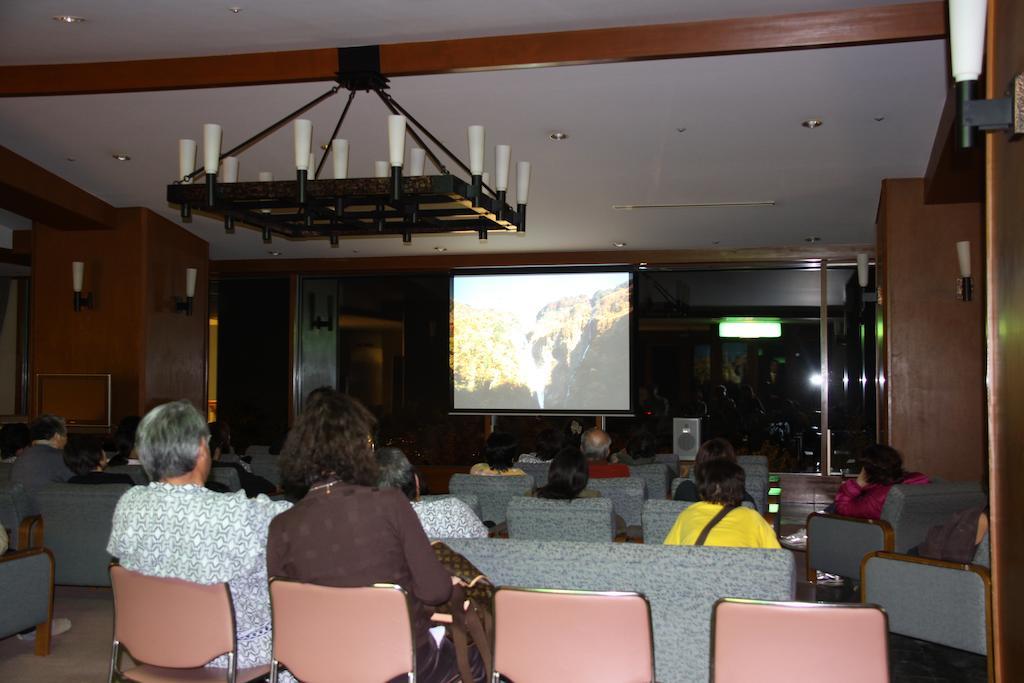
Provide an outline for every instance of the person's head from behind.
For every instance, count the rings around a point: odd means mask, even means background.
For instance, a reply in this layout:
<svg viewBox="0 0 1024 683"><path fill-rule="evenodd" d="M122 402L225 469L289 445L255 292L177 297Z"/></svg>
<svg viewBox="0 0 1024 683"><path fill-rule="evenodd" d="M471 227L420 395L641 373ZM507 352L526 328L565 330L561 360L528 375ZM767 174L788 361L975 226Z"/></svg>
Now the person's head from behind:
<svg viewBox="0 0 1024 683"><path fill-rule="evenodd" d="M484 459L491 469L500 471L510 469L519 453L518 441L512 434L504 432L493 432L487 437L484 453Z"/></svg>
<svg viewBox="0 0 1024 683"><path fill-rule="evenodd" d="M135 440L138 427L141 421L141 417L132 415L123 418L120 422L114 435L113 440L118 459L126 461L133 457L133 452L135 445Z"/></svg>
<svg viewBox="0 0 1024 683"><path fill-rule="evenodd" d="M31 444L31 434L28 425L24 423L9 423L0 428L0 457L5 459L15 457L22 450Z"/></svg>
<svg viewBox="0 0 1024 683"><path fill-rule="evenodd" d="M897 450L885 445L875 444L864 449L859 458L868 483L886 485L897 483L903 479L905 474L903 470L901 455Z"/></svg>
<svg viewBox="0 0 1024 683"><path fill-rule="evenodd" d="M376 457L380 470L378 484L379 488L395 488L401 490L410 501L418 498L419 490L418 481L413 467L401 449L393 447L385 447L376 449Z"/></svg>
<svg viewBox="0 0 1024 683"><path fill-rule="evenodd" d="M31 438L33 443L44 443L61 450L67 442L67 435L65 421L62 417L50 414L41 414L29 424Z"/></svg>
<svg viewBox="0 0 1024 683"><path fill-rule="evenodd" d="M547 461L551 461L563 446L563 437L559 432L551 428L547 428L539 432L536 437L536 455L540 460Z"/></svg>
<svg viewBox="0 0 1024 683"><path fill-rule="evenodd" d="M140 462L151 481L166 481L189 477L195 481L187 483L204 483L210 471L210 457L208 445L209 433L205 420L188 400L180 400L158 406L150 411L142 418L136 433L136 448Z"/></svg>
<svg viewBox="0 0 1024 683"><path fill-rule="evenodd" d="M537 496L543 498L571 500L577 498L586 487L589 480L589 466L587 461L580 450L572 447L564 447L558 452L549 465L547 484L537 491Z"/></svg>
<svg viewBox="0 0 1024 683"><path fill-rule="evenodd" d="M378 486L379 467L374 453L373 440L376 422L372 414L357 400L345 394L331 390L320 395L317 401L307 405L292 427L281 454L281 472L286 488L296 490L308 487L320 480L339 480L346 483L367 486Z"/></svg>
<svg viewBox="0 0 1024 683"><path fill-rule="evenodd" d="M584 432L581 441L581 450L586 459L592 461L607 461L610 451L611 439L607 433L600 429L595 427Z"/></svg>
<svg viewBox="0 0 1024 683"><path fill-rule="evenodd" d="M742 503L745 489L745 472L737 463L724 459L710 461L704 464L699 473L697 484L698 492L701 500L705 502L735 507Z"/></svg>
<svg viewBox="0 0 1024 683"><path fill-rule="evenodd" d="M699 467L708 462L719 460L726 460L734 463L737 461L735 452L731 442L724 438L719 437L703 442L700 447L694 461L695 468Z"/></svg>
<svg viewBox="0 0 1024 683"><path fill-rule="evenodd" d="M208 428L210 433L210 440L209 445L211 454L215 460L219 458L221 454L230 452L231 448L231 437L230 428L226 422L220 421L215 421L208 424Z"/></svg>
<svg viewBox="0 0 1024 683"><path fill-rule="evenodd" d="M103 470L107 463L106 456L102 449L102 442L99 438L83 435L75 435L70 438L64 450L64 461L68 468L76 475L85 475L91 472Z"/></svg>
<svg viewBox="0 0 1024 683"><path fill-rule="evenodd" d="M655 457L656 451L656 441L654 436L649 432L645 430L641 430L633 435L627 443L626 450L630 457L635 460L642 459L650 459Z"/></svg>

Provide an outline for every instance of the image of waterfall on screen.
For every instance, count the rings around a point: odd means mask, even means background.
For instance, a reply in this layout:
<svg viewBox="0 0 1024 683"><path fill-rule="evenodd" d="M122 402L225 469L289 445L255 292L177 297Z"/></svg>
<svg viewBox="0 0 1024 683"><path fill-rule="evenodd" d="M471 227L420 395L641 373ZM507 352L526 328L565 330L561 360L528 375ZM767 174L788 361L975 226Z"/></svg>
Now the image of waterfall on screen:
<svg viewBox="0 0 1024 683"><path fill-rule="evenodd" d="M630 273L626 271L594 272L453 275L451 348L453 409L467 411L565 412L590 411L597 413L627 411L630 407Z"/></svg>

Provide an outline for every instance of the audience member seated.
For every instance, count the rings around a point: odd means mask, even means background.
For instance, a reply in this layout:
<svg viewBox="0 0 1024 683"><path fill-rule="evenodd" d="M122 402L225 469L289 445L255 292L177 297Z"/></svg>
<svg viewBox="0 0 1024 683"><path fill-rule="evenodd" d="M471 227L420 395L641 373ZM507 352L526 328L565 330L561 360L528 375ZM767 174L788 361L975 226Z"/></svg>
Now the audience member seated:
<svg viewBox="0 0 1024 683"><path fill-rule="evenodd" d="M862 468L857 478L844 481L836 495L834 506L835 513L846 516L870 519L879 519L888 493L893 485L925 484L929 483L928 477L920 473L907 473L903 471L901 454L896 450L886 445L877 444L865 448L860 458Z"/></svg>
<svg viewBox="0 0 1024 683"><path fill-rule="evenodd" d="M535 463L550 462L563 446L563 437L556 430L548 428L539 432L536 437L536 449L534 453L528 453L520 455L517 462L526 463Z"/></svg>
<svg viewBox="0 0 1024 683"><path fill-rule="evenodd" d="M0 428L0 462L9 463L13 463L22 450L29 446L32 441L28 425L24 423L9 423Z"/></svg>
<svg viewBox="0 0 1024 683"><path fill-rule="evenodd" d="M428 538L434 539L457 538L484 538L488 536L488 529L467 504L454 496L426 501L420 500L420 481L411 464L400 449L391 447L377 448L376 455L380 468L379 487L384 488L393 488L401 490L410 501Z"/></svg>
<svg viewBox="0 0 1024 683"><path fill-rule="evenodd" d="M493 432L487 439L484 454L485 462L474 464L470 470L470 475L491 476L520 476L526 474L523 470L512 466L518 453L518 441L512 434L500 432Z"/></svg>
<svg viewBox="0 0 1024 683"><path fill-rule="evenodd" d="M275 518L270 527L267 552L268 574L328 586L366 586L378 583L397 583L407 591L411 606L411 618L415 637L417 682L428 683L458 680L457 665L453 644L445 638L436 641L430 630L432 607L448 602L455 581L437 559L424 530L404 495L399 490L378 488L379 468L373 449L374 418L357 400L336 392L308 405L292 427L281 456L282 477L296 488L308 486L308 494L291 509ZM477 656L480 680L484 675Z"/></svg>
<svg viewBox="0 0 1024 683"><path fill-rule="evenodd" d="M203 487L211 467L211 455L207 441L210 436L204 419L188 401L179 401L159 406L148 413L138 426L137 443L139 458L152 483L131 488L121 498L114 513L112 531L107 550L128 569L152 576L171 577L202 584L229 583L235 613L239 668L265 665L271 660L272 640L266 557L267 531L271 518L290 507L290 502L274 502L263 496L248 500L241 492L230 495L217 494ZM208 666L227 667L226 655L211 662Z"/></svg>
<svg viewBox="0 0 1024 683"><path fill-rule="evenodd" d="M262 477L253 474L235 459L234 461L223 461L224 437L230 439L230 432L225 430L224 423L213 422L207 426L210 432L209 447L212 459L212 467L234 469L238 475L239 481L247 496L253 498L261 494L270 495L276 493L277 488L273 483ZM207 482L207 488L221 492L222 485L215 482Z"/></svg>
<svg viewBox="0 0 1024 683"><path fill-rule="evenodd" d="M594 479L601 478L607 478L630 477L630 472L628 466L624 464L609 464L609 460L611 440L610 436L602 430L597 428L592 428L584 432L581 441L581 450L589 465L589 477Z"/></svg>
<svg viewBox="0 0 1024 683"><path fill-rule="evenodd" d="M540 498L562 500L572 500L580 498L600 497L600 492L586 488L589 480L589 469L587 461L578 449L570 447L562 448L551 462L548 473L548 479L546 485L528 494Z"/></svg>
<svg viewBox="0 0 1024 683"><path fill-rule="evenodd" d="M49 483L64 483L73 475L65 464L62 450L66 444L67 438L65 423L63 418L49 414L42 414L30 424L31 445L23 450L14 463L11 474L11 481L22 484L26 492L31 496Z"/></svg>
<svg viewBox="0 0 1024 683"><path fill-rule="evenodd" d="M64 450L64 462L74 475L67 482L73 484L126 484L133 487L134 482L129 475L121 473L110 473L104 471L108 463L106 455L102 449L102 443L98 438L81 435L77 435L70 438Z"/></svg>
<svg viewBox="0 0 1024 683"><path fill-rule="evenodd" d="M656 438L648 431L642 429L631 436L624 450L618 452L612 456L611 460L629 466L652 464L656 462Z"/></svg>
<svg viewBox="0 0 1024 683"><path fill-rule="evenodd" d="M689 506L681 513L663 543L667 545L699 545L733 547L774 548L781 547L772 528L756 510L742 506L746 473L739 465L726 459L707 461L702 467L698 487L701 500Z"/></svg>
<svg viewBox="0 0 1024 683"><path fill-rule="evenodd" d="M686 501L695 502L700 500L697 480L699 476L699 471L706 463L717 460L725 460L736 464L737 460L732 444L726 438L715 438L704 442L699 449L694 461L693 478L682 481L677 488L673 498L677 501ZM754 500L744 489L742 501L754 504Z"/></svg>
<svg viewBox="0 0 1024 683"><path fill-rule="evenodd" d="M119 466L138 463L137 453L135 451L135 436L141 417L132 415L123 418L118 425L112 440L115 450L115 455L110 459L109 466Z"/></svg>

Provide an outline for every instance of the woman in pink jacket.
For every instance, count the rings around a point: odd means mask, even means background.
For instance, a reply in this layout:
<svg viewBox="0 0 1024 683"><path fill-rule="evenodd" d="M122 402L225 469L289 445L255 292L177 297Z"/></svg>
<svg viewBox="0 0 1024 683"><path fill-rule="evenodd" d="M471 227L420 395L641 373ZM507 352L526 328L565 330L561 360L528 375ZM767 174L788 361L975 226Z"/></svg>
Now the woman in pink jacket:
<svg viewBox="0 0 1024 683"><path fill-rule="evenodd" d="M856 480L849 479L843 482L836 496L834 508L837 514L854 517L872 519L879 519L885 500L892 485L925 484L929 483L928 477L920 473L907 473L903 471L901 457L898 451L890 447L877 444L864 449L861 458L862 468Z"/></svg>

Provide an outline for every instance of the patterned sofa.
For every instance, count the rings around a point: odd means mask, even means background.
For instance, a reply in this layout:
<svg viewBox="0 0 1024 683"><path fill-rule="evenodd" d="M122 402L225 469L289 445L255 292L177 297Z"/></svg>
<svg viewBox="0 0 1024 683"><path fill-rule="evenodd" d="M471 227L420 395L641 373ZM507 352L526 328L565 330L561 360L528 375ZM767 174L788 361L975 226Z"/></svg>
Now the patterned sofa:
<svg viewBox="0 0 1024 683"><path fill-rule="evenodd" d="M650 601L654 633L657 680L663 683L702 683L709 680L710 621L714 602L721 597L738 597L771 600L793 600L795 587L795 568L792 554L785 550L669 546L623 543L596 543L553 541L493 539L451 539L447 545L465 556L498 585L569 589L639 591ZM609 634L606 646L615 646L615 634Z"/></svg>
<svg viewBox="0 0 1024 683"><path fill-rule="evenodd" d="M615 526L612 500L604 498L586 498L569 501L561 500L550 500L521 496L510 499L507 511L508 536L513 539L582 541L587 542L612 542L615 535Z"/></svg>
<svg viewBox="0 0 1024 683"><path fill-rule="evenodd" d="M491 522L496 525L504 523L506 518L506 509L511 498L522 495L534 489L534 479L530 476L484 476L456 473L449 479L449 493L461 498L465 494L476 496L480 504L482 522Z"/></svg>

